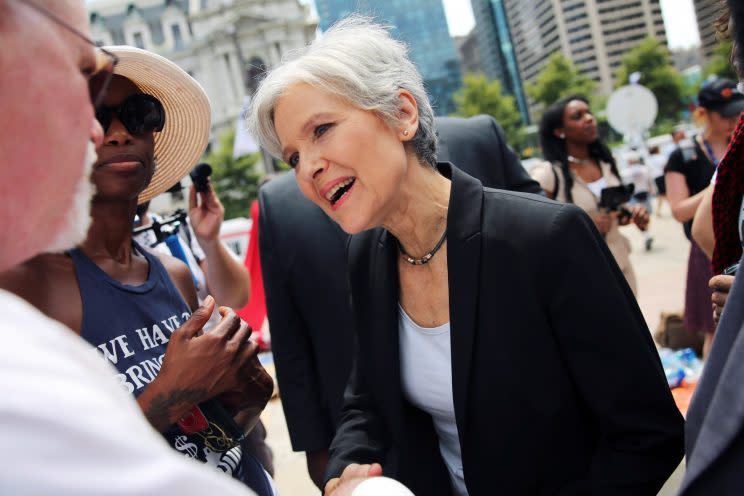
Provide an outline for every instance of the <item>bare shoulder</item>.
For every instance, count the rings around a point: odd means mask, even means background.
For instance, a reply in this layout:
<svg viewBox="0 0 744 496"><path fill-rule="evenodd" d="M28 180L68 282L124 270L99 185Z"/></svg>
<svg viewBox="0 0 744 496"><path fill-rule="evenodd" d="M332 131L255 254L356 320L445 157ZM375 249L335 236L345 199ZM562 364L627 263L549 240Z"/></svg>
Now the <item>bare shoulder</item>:
<svg viewBox="0 0 744 496"><path fill-rule="evenodd" d="M79 332L82 319L82 306L79 287L72 260L66 254L41 254L7 271L0 273L0 288L4 289L17 295L32 304L49 317L59 321Z"/></svg>
<svg viewBox="0 0 744 496"><path fill-rule="evenodd" d="M182 261L170 255L159 253L155 254L163 266L188 306L194 311L198 306L196 290L191 272L187 265Z"/></svg>

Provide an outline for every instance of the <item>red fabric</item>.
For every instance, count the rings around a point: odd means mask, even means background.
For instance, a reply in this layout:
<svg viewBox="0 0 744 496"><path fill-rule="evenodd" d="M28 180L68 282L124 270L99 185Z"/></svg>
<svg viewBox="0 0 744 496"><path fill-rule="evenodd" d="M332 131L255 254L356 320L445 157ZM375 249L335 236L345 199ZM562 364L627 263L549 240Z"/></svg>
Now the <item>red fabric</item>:
<svg viewBox="0 0 744 496"><path fill-rule="evenodd" d="M744 193L744 114L742 114L725 155L719 164L717 174L712 201L712 213L715 242L712 263L714 274L720 274L727 267L738 262L742 255L742 249L738 231L739 213Z"/></svg>
<svg viewBox="0 0 744 496"><path fill-rule="evenodd" d="M248 304L237 312L239 316L249 324L253 329L253 335L262 349L268 348L268 343L261 332L267 313L266 309L264 288L260 261L258 240L259 236L258 228L259 222L259 213L258 202L255 200L251 206L251 212L252 224L247 252L245 260L245 265L249 272L251 281L250 296Z"/></svg>

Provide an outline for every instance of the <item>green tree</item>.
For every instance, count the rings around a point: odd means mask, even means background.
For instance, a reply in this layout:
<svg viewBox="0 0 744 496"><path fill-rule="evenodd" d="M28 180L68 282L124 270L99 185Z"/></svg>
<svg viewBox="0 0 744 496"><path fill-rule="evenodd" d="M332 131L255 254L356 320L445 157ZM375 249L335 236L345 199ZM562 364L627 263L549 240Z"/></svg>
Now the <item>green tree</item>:
<svg viewBox="0 0 744 496"><path fill-rule="evenodd" d="M488 80L485 76L468 74L464 76L464 83L462 87L454 96L456 107L455 116L468 117L483 114L491 115L504 128L508 143L515 148L521 147L523 141L521 121L521 115L517 109L514 97L503 93L501 83L495 80Z"/></svg>
<svg viewBox="0 0 744 496"><path fill-rule="evenodd" d="M731 63L731 55L733 46L731 41L723 41L714 50L710 60L704 69L703 78L707 79L712 76L715 76L719 78L725 78L738 81L738 77Z"/></svg>
<svg viewBox="0 0 744 496"><path fill-rule="evenodd" d="M653 92L657 99L659 107L659 119L676 120L683 107L684 89L684 83L681 76L671 63L669 50L659 41L653 38L646 38L637 46L629 51L622 57L621 64L615 76L615 80L618 87L628 84L630 74L637 72L641 74L639 83Z"/></svg>
<svg viewBox="0 0 744 496"><path fill-rule="evenodd" d="M590 98L596 86L594 81L581 74L575 66L561 52L556 52L549 59L533 83L526 85L526 92L532 100L545 106L549 106L563 97L576 94Z"/></svg>
<svg viewBox="0 0 744 496"><path fill-rule="evenodd" d="M250 206L253 200L257 198L258 186L261 176L255 169L255 165L261 154L256 153L233 159L233 148L235 137L235 129L232 128L221 134L218 141L218 146L203 159L213 167L212 181L216 191L225 208L225 219L250 216Z"/></svg>

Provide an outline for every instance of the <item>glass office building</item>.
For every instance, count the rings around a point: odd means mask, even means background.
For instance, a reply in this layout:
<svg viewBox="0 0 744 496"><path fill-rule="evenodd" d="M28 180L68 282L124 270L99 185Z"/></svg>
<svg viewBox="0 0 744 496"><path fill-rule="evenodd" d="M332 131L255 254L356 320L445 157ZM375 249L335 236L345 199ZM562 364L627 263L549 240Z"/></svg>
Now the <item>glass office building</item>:
<svg viewBox="0 0 744 496"><path fill-rule="evenodd" d="M481 64L487 78L501 81L503 90L514 97L524 124L530 124L529 111L518 67L506 14L502 0L471 0L474 15L476 22L476 36L480 53Z"/></svg>
<svg viewBox="0 0 744 496"><path fill-rule="evenodd" d="M354 12L372 16L379 21L393 26L393 35L408 44L411 58L423 76L436 115L447 115L455 111L453 95L461 86L461 72L457 51L453 40L450 36L441 0L315 0L320 20L320 28L325 31L335 22Z"/></svg>

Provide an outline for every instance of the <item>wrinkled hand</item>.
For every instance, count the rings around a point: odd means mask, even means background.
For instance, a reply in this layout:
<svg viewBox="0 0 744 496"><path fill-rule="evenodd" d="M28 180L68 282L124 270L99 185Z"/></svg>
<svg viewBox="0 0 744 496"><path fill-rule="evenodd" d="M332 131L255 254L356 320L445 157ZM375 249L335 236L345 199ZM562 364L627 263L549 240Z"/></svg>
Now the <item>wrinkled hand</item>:
<svg viewBox="0 0 744 496"><path fill-rule="evenodd" d="M222 321L207 333L201 334L202 327L209 319L216 303L210 295L187 321L171 335L162 365L157 377L146 389L138 400L150 422L160 431L175 422L194 405L229 391L237 391L246 386L246 375L254 373L252 361L256 359L257 347L249 342L251 328L229 308L221 307Z"/></svg>
<svg viewBox="0 0 744 496"><path fill-rule="evenodd" d="M592 218L598 230L601 234L606 235L610 230L612 226L613 219L613 215L609 213L603 212L595 214Z"/></svg>
<svg viewBox="0 0 744 496"><path fill-rule="evenodd" d="M215 241L218 237L225 211L223 206L218 198L210 181L208 184L208 190L203 193L197 193L195 187L192 185L189 191L189 218L193 230L200 242L206 242Z"/></svg>
<svg viewBox="0 0 744 496"><path fill-rule="evenodd" d="M325 487L324 496L346 496L350 495L354 488L367 478L374 477L382 475L382 468L380 464L376 463L372 464L350 464L344 470L340 478L334 478L329 480Z"/></svg>
<svg viewBox="0 0 744 496"><path fill-rule="evenodd" d="M723 311L729 293L734 282L735 276L725 275L717 275L710 279L709 285L713 292L711 299L713 304L713 318L715 323L717 324Z"/></svg>
<svg viewBox="0 0 744 496"><path fill-rule="evenodd" d="M621 217L620 225L626 225L632 222L642 231L645 231L648 227L650 216L645 206L641 205L631 205L626 209L631 213L630 217Z"/></svg>

